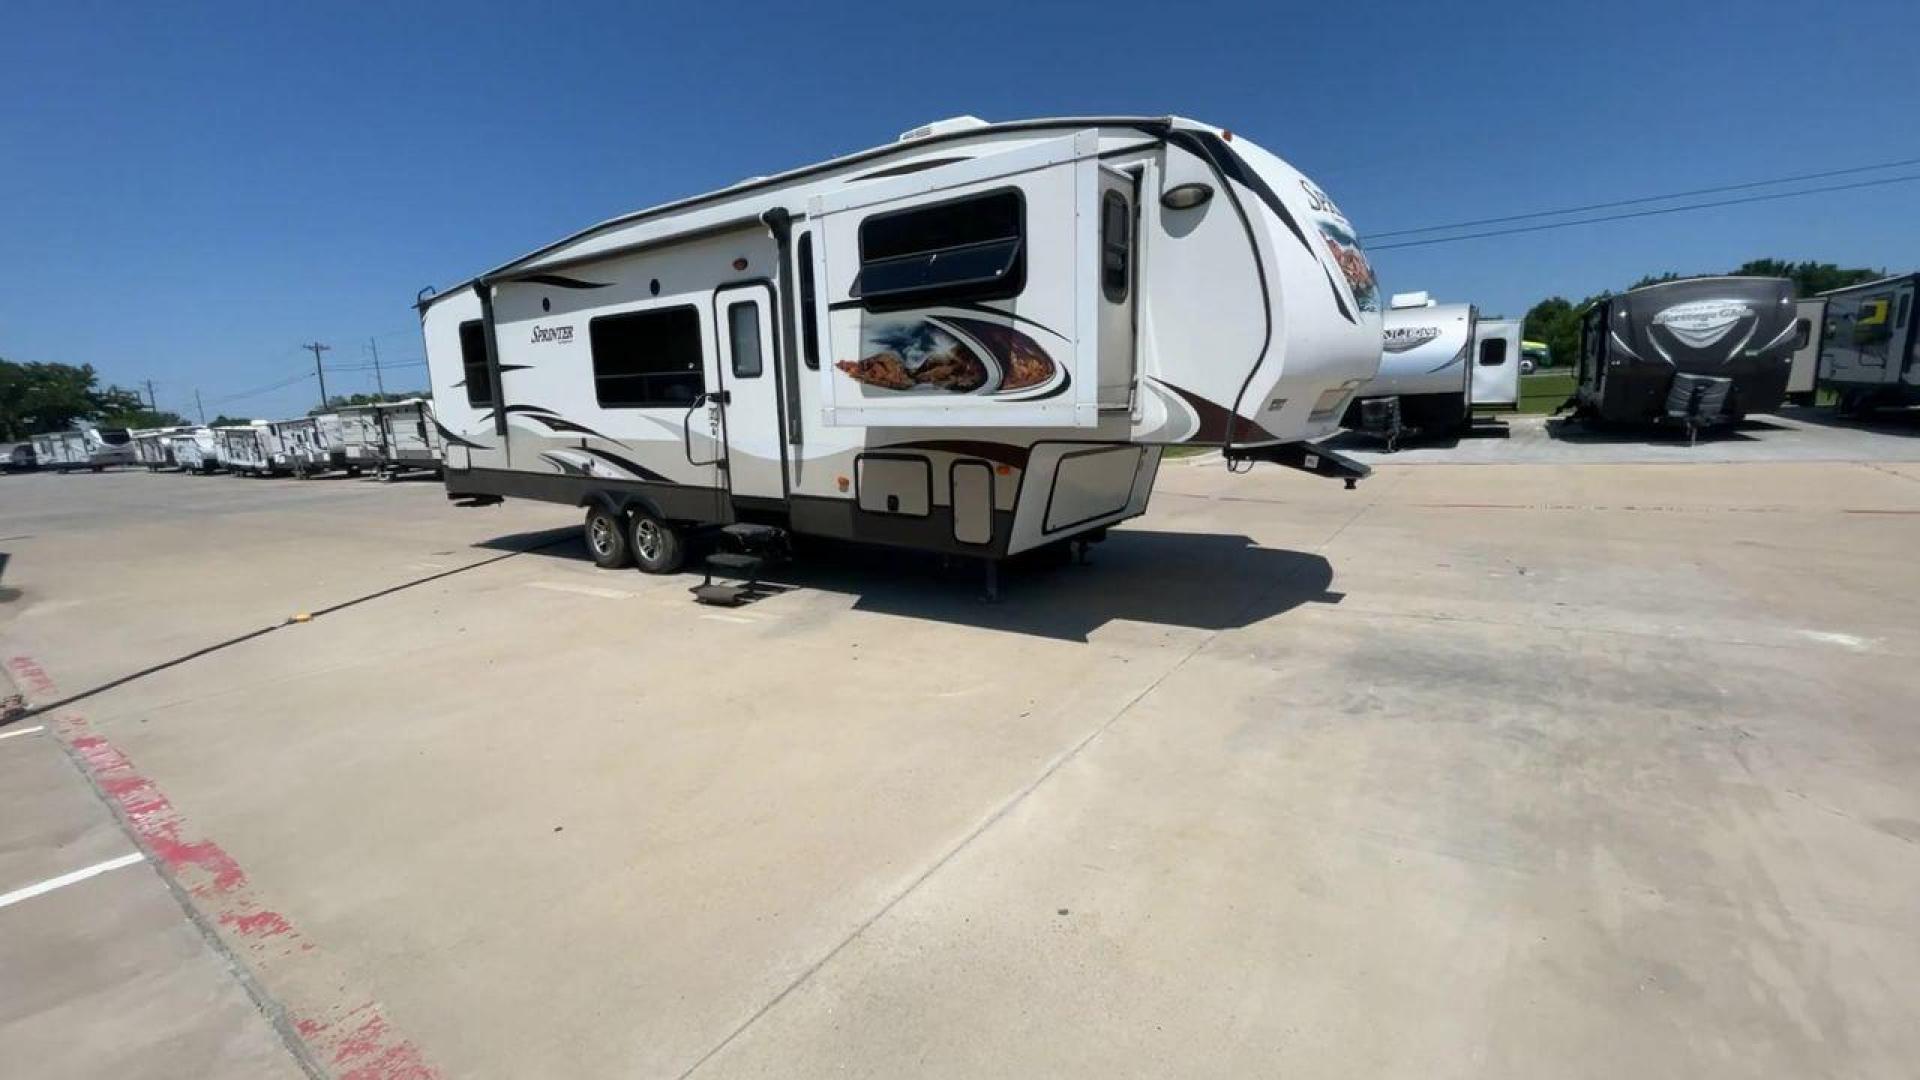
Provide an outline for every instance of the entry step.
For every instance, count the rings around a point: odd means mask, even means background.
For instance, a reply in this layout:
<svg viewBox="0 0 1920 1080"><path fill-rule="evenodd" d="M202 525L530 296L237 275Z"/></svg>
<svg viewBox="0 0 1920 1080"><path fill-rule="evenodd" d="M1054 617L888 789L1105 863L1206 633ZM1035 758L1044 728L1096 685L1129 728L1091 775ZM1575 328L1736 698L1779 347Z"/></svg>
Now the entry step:
<svg viewBox="0 0 1920 1080"><path fill-rule="evenodd" d="M756 578L765 564L765 559L759 556L726 552L718 552L708 556L705 561L709 571L739 577Z"/></svg>

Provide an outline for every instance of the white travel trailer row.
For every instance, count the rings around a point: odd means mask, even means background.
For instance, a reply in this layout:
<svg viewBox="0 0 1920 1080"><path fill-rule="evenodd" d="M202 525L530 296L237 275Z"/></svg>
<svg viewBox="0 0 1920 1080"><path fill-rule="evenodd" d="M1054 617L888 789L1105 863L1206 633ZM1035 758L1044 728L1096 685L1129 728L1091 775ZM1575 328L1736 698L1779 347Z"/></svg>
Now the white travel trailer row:
<svg viewBox="0 0 1920 1080"><path fill-rule="evenodd" d="M1343 426L1382 437L1391 451L1401 438L1418 433L1459 433L1471 426L1474 408L1517 406L1523 350L1520 321L1481 319L1472 304L1437 304L1426 291L1393 295L1383 321L1382 355L1377 375L1358 391L1344 418Z"/></svg>
<svg viewBox="0 0 1920 1080"><path fill-rule="evenodd" d="M136 459L130 432L123 428L103 428L84 423L73 430L33 435L31 440L39 466L62 471L85 469L98 472L111 465L133 464Z"/></svg>
<svg viewBox="0 0 1920 1080"><path fill-rule="evenodd" d="M1378 289L1352 227L1323 192L1274 155L1222 129L1179 118L1065 119L993 124L963 117L912 130L890 145L607 221L420 302L449 496L472 505L521 496L585 507L595 560L666 572L680 563L688 530L717 525L736 538L808 533L997 559L1029 549L1088 538L1145 510L1164 446L1215 445L1233 462L1273 461L1351 482L1367 469L1307 444L1329 433L1381 359Z"/></svg>
<svg viewBox="0 0 1920 1080"><path fill-rule="evenodd" d="M400 401L345 407L338 412L337 419L341 466L356 474L363 468L374 469L387 479L405 471L440 471L444 456L444 442L440 426L436 423L434 403L426 399L413 398Z"/></svg>

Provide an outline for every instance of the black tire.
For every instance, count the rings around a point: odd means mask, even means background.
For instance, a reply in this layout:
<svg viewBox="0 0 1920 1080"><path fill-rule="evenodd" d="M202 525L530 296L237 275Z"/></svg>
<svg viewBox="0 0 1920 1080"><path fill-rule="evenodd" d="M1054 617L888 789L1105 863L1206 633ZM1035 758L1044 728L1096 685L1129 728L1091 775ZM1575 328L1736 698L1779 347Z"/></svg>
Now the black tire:
<svg viewBox="0 0 1920 1080"><path fill-rule="evenodd" d="M584 538L591 557L597 566L604 569L620 569L632 564L632 555L627 522L622 517L598 505L588 507L584 523Z"/></svg>
<svg viewBox="0 0 1920 1080"><path fill-rule="evenodd" d="M361 469L357 466L347 466L346 473L349 478L357 478L361 476Z"/></svg>
<svg viewBox="0 0 1920 1080"><path fill-rule="evenodd" d="M642 571L651 574L670 574L680 569L686 558L686 539L679 530L643 510L635 510L629 515L630 525L628 533L633 560Z"/></svg>

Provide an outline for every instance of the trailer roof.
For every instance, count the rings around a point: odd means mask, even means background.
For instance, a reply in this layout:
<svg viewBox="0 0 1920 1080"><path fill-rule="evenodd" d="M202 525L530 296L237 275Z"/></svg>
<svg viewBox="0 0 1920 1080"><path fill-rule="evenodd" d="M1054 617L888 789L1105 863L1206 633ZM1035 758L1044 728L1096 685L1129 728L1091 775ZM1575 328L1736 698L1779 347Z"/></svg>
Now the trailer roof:
<svg viewBox="0 0 1920 1080"><path fill-rule="evenodd" d="M457 294L483 280L500 277L547 254L603 232L710 203L776 187L820 173L942 143L991 134L1060 128L1133 126L1152 131L1172 128L1178 119L1170 115L1158 117L1128 116L1106 117L1062 117L991 123L922 135L767 176L751 178L720 189L616 216L542 247L435 294L416 299L416 308L422 313L440 299Z"/></svg>
<svg viewBox="0 0 1920 1080"><path fill-rule="evenodd" d="M1686 277L1651 283L1627 290L1627 294L1671 286L1711 281L1778 281L1787 279L1772 276L1752 275L1702 275L1691 277Z"/></svg>
<svg viewBox="0 0 1920 1080"><path fill-rule="evenodd" d="M1894 283L1910 279L1920 278L1920 272L1906 272L1848 286L1824 291L1817 293L1815 297L1826 297L1854 291L1887 286Z"/></svg>

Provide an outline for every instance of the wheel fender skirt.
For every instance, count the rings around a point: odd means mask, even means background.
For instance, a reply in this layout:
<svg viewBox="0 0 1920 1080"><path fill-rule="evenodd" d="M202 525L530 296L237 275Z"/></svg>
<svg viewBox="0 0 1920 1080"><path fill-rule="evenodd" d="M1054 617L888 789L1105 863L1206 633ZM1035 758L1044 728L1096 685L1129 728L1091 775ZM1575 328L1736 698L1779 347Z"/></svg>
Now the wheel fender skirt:
<svg viewBox="0 0 1920 1080"><path fill-rule="evenodd" d="M1298 441L1257 446L1236 446L1228 448L1224 455L1230 463L1249 463L1262 461L1300 470L1315 475L1344 481L1347 488L1353 489L1358 481L1371 475L1370 466L1307 442Z"/></svg>

